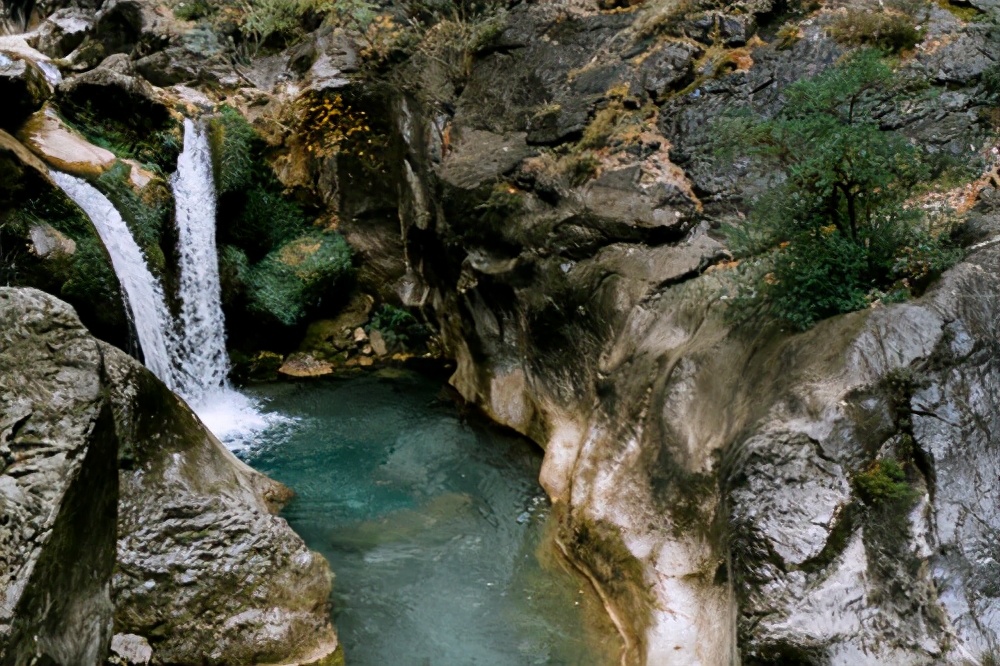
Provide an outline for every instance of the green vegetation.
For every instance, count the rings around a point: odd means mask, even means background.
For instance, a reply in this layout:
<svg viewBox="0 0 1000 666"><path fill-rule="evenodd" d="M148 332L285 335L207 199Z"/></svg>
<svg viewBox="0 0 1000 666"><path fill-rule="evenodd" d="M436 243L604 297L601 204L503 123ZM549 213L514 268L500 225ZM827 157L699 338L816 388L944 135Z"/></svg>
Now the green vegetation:
<svg viewBox="0 0 1000 666"><path fill-rule="evenodd" d="M922 39L921 32L915 24L916 18L904 12L888 12L884 10L868 10L851 8L841 15L831 24L829 31L832 37L839 42L853 46L869 46L891 53L913 49Z"/></svg>
<svg viewBox="0 0 1000 666"><path fill-rule="evenodd" d="M220 269L229 308L240 307L255 318L263 315L267 321L280 326L293 326L327 297L332 288L351 273L351 252L345 240L336 232L318 229L311 224L302 206L288 198L266 161L264 144L252 127L236 110L227 107L211 121L210 130L219 194Z"/></svg>
<svg viewBox="0 0 1000 666"><path fill-rule="evenodd" d="M97 179L96 185L112 202L127 223L137 243L142 249L152 269L162 271L166 268L166 259L160 244L164 229L171 224L173 198L162 182L155 181L146 186L142 193L137 193L130 181L131 165L118 161L114 166Z"/></svg>
<svg viewBox="0 0 1000 666"><path fill-rule="evenodd" d="M250 186L253 176L256 133L253 128L237 110L225 104L210 124L209 137L213 150L213 164L218 192L222 194L237 192Z"/></svg>
<svg viewBox="0 0 1000 666"><path fill-rule="evenodd" d="M182 130L178 123L168 118L161 122L151 114L137 111L126 119L120 119L96 109L89 103L83 106L63 104L61 108L66 122L84 136L90 143L105 148L120 158L136 160L148 169L162 176L173 171L182 148Z"/></svg>
<svg viewBox="0 0 1000 666"><path fill-rule="evenodd" d="M900 463L892 459L877 460L866 470L856 475L853 480L856 490L866 504L873 505L881 502L888 503L898 502L909 503L915 498L916 494L914 490L907 481L906 474Z"/></svg>
<svg viewBox="0 0 1000 666"><path fill-rule="evenodd" d="M923 152L900 133L882 130L873 114L883 95L897 86L893 72L875 50L866 50L852 55L819 76L793 84L786 90L787 105L777 117L762 121L747 116L731 117L719 123L719 136L743 136L746 151L783 171L786 179L755 202L748 222L725 229L733 254L745 260L738 295L730 312L738 320L762 311L794 329L805 330L822 318L863 308L877 299L897 300L919 292L960 257L959 251L949 247L943 234L932 233L920 207L906 204L933 172Z"/></svg>
<svg viewBox="0 0 1000 666"><path fill-rule="evenodd" d="M407 348L413 348L425 344L430 336L430 331L409 312L401 308L388 304L383 304L374 314L368 327L369 331L376 330L381 333L387 345L390 349L402 347Z"/></svg>
<svg viewBox="0 0 1000 666"><path fill-rule="evenodd" d="M268 315L286 326L294 325L300 321L310 307L351 271L351 251L341 234L313 232L287 243L250 269L247 281L251 309L258 313Z"/></svg>

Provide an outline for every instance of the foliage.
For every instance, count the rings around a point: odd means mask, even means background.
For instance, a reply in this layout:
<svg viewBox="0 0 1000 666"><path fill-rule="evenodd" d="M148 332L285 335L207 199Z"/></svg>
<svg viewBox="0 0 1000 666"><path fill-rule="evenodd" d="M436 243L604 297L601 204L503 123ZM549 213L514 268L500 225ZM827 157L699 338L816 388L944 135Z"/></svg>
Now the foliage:
<svg viewBox="0 0 1000 666"><path fill-rule="evenodd" d="M913 500L916 493L907 481L906 473L900 464L896 460L890 459L883 459L874 461L868 469L856 475L853 480L856 490L866 504L889 503L901 502L907 503Z"/></svg>
<svg viewBox="0 0 1000 666"><path fill-rule="evenodd" d="M388 304L383 304L373 315L368 329L379 331L390 348L399 347L410 347L426 343L430 335L430 331L409 312L401 308Z"/></svg>
<svg viewBox="0 0 1000 666"><path fill-rule="evenodd" d="M476 210L480 213L480 220L484 225L495 228L500 227L522 211L524 207L524 196L518 189L508 183L499 183L493 187L488 199L483 203L477 206Z"/></svg>
<svg viewBox="0 0 1000 666"><path fill-rule="evenodd" d="M175 17L181 20L193 21L208 17L212 14L212 7L207 0L185 0L174 7L173 13Z"/></svg>
<svg viewBox="0 0 1000 666"><path fill-rule="evenodd" d="M287 243L250 269L247 281L251 310L259 314L266 314L288 327L297 323L311 310L334 285L351 271L351 253L348 245L341 235L333 233L312 232Z"/></svg>
<svg viewBox="0 0 1000 666"><path fill-rule="evenodd" d="M144 191L145 198L136 192L130 182L131 166L123 162L116 162L114 166L97 179L96 185L109 199L127 223L137 243L143 250L147 260L151 265L162 270L167 263L160 245L163 230L170 221L171 216L170 195L164 190L157 191L157 185L151 182Z"/></svg>
<svg viewBox="0 0 1000 666"><path fill-rule="evenodd" d="M86 237L77 241L77 247L73 257L68 278L61 289L61 295L72 303L115 303L121 299L120 284L99 241L93 237Z"/></svg>
<svg viewBox="0 0 1000 666"><path fill-rule="evenodd" d="M370 131L367 115L364 111L354 108L346 102L340 93L329 94L310 92L299 98L296 103L296 115L299 120L298 133L305 143L307 151L319 157L327 157L336 152L341 145L350 142L355 142ZM360 155L364 156L364 149L359 147Z"/></svg>
<svg viewBox="0 0 1000 666"><path fill-rule="evenodd" d="M904 13L889 12L881 10L876 11L851 8L839 16L831 25L829 29L831 36L839 42L854 46L868 46L892 53L913 49L922 39L921 31L914 25L915 18Z"/></svg>
<svg viewBox="0 0 1000 666"><path fill-rule="evenodd" d="M787 105L776 118L761 121L745 116L733 116L720 123L720 137L742 136L748 152L783 169L786 180L754 203L749 222L725 229L732 251L741 258L756 257L757 271L746 270L735 316L760 309L801 331L823 317L864 307L878 290L904 289L916 294L959 256L927 229L921 209L905 203L930 173L924 154L900 133L882 130L873 114L884 101L878 96L892 93L895 77L876 51L860 51L813 79L802 80L786 89Z"/></svg>
<svg viewBox="0 0 1000 666"><path fill-rule="evenodd" d="M220 194L236 192L248 188L253 177L254 155L258 135L248 121L235 109L228 105L224 105L217 116L212 118L209 128L216 184Z"/></svg>
<svg viewBox="0 0 1000 666"><path fill-rule="evenodd" d="M994 63L985 69L981 75L981 85L985 98L989 101L995 103L1000 104L1000 63Z"/></svg>

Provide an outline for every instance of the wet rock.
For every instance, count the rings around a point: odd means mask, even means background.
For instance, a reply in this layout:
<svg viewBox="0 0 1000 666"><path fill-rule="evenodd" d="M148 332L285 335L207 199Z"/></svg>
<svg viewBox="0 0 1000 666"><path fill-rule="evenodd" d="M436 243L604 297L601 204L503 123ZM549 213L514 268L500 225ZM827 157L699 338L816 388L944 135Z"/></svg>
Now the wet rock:
<svg viewBox="0 0 1000 666"><path fill-rule="evenodd" d="M0 51L0 98L5 101L0 108L0 129L15 131L27 117L40 108L51 95L51 89L42 70L33 62L17 54Z"/></svg>
<svg viewBox="0 0 1000 666"><path fill-rule="evenodd" d="M273 515L292 496L288 489L245 466L213 437L186 405L137 363L114 348L102 347L121 449L121 496L116 569L113 580L116 631L146 638L158 663L286 664L334 660L339 647L329 619L330 570L321 556L308 550L283 519Z"/></svg>
<svg viewBox="0 0 1000 666"><path fill-rule="evenodd" d="M114 564L115 526L118 498L116 439L110 404L102 387L102 354L97 342L88 335L69 306L36 290L0 288L0 451L0 505L4 517L0 529L0 657L5 663L24 664L40 660L50 663L94 666L103 660L111 639L112 606L108 586Z"/></svg>
<svg viewBox="0 0 1000 666"><path fill-rule="evenodd" d="M32 46L41 52L53 58L64 58L81 46L85 38L92 33L94 26L94 16L92 12L76 7L68 7L57 11L48 17L36 30L31 39Z"/></svg>
<svg viewBox="0 0 1000 666"><path fill-rule="evenodd" d="M382 333L376 329L372 329L370 336L370 340L371 348L378 357L384 356L388 353L388 349Z"/></svg>
<svg viewBox="0 0 1000 666"><path fill-rule="evenodd" d="M33 115L23 126L18 135L25 146L55 169L84 178L95 178L112 167L116 161L114 154L107 150L91 144L74 130L65 124L53 108L47 107Z"/></svg>
<svg viewBox="0 0 1000 666"><path fill-rule="evenodd" d="M358 291L336 318L331 320L322 320L311 323L301 345L299 350L321 356L331 356L355 346L353 332L368 322L374 302L372 297Z"/></svg>
<svg viewBox="0 0 1000 666"><path fill-rule="evenodd" d="M284 362L278 370L279 374L295 378L305 378L322 376L332 374L333 370L333 366L328 362L319 360L309 354L298 352L290 355Z"/></svg>
<svg viewBox="0 0 1000 666"><path fill-rule="evenodd" d="M134 65L125 53L108 56L96 69L66 79L58 88L60 101L81 108L89 106L95 113L107 115L119 119L133 118L137 114L142 116L145 122L153 126L163 123L169 115L168 109L154 88L137 74Z"/></svg>

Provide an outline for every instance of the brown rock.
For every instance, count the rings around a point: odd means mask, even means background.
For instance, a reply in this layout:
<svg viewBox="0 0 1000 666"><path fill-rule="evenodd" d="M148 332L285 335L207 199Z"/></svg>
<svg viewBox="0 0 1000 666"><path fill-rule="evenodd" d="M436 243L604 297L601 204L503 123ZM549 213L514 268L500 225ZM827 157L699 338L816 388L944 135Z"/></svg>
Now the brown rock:
<svg viewBox="0 0 1000 666"><path fill-rule="evenodd" d="M290 355L286 360L282 366L278 369L278 373L290 377L300 378L317 377L331 374L333 371L333 366L328 362L319 360L309 354L300 352Z"/></svg>
<svg viewBox="0 0 1000 666"><path fill-rule="evenodd" d="M374 359L369 356L363 356L358 358L358 364L363 367L371 367L374 363Z"/></svg>
<svg viewBox="0 0 1000 666"><path fill-rule="evenodd" d="M386 343L380 331L373 329L370 334L370 345L372 349L377 356L385 356L388 352Z"/></svg>
<svg viewBox="0 0 1000 666"><path fill-rule="evenodd" d="M115 163L116 157L110 151L93 145L65 124L51 107L46 107L31 116L18 133L18 137L32 152L54 168L82 178L91 178L99 176L106 171Z"/></svg>

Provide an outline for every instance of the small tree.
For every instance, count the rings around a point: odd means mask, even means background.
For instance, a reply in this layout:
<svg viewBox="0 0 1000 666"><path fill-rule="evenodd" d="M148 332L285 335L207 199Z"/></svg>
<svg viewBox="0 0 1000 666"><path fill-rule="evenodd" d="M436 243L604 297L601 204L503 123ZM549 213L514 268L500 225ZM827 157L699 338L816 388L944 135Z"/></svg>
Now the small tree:
<svg viewBox="0 0 1000 666"><path fill-rule="evenodd" d="M855 53L818 76L795 83L785 93L787 102L781 113L771 120L757 120L746 116L726 118L721 136L743 136L742 147L753 155L783 170L785 181L754 202L748 223L726 229L732 251L739 257L758 257L754 271L746 271L736 314L762 309L801 330L823 318L863 307L884 289L899 293L917 290L957 258L927 231L921 209L904 204L931 173L923 152L899 132L882 130L876 117L897 85L892 71L877 51L866 50Z"/></svg>

